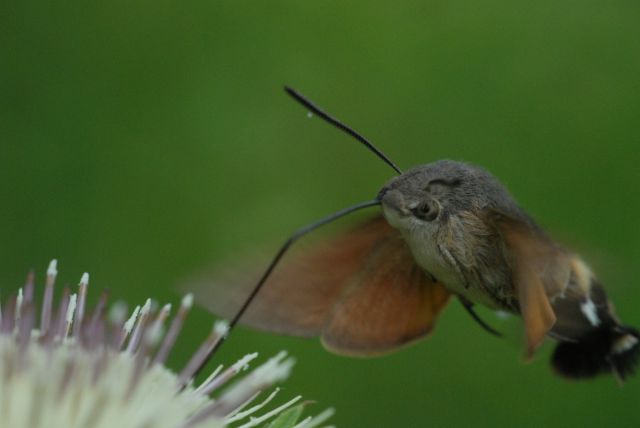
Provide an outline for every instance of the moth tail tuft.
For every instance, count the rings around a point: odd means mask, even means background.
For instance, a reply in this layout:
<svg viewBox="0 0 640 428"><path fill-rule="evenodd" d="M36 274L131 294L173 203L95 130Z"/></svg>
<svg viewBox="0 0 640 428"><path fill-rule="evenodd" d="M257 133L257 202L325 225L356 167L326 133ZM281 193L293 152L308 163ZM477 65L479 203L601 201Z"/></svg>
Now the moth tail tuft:
<svg viewBox="0 0 640 428"><path fill-rule="evenodd" d="M588 379L604 373L612 373L622 381L634 373L640 360L640 332L634 328L615 325L610 327L599 329L577 342L562 342L558 344L553 354L551 362L556 372L562 376L572 379Z"/></svg>

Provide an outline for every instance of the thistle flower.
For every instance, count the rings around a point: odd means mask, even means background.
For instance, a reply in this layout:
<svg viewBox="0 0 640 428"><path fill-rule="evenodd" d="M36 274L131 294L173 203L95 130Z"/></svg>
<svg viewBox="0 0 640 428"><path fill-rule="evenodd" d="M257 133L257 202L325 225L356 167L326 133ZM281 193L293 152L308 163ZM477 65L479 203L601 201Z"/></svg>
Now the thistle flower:
<svg viewBox="0 0 640 428"><path fill-rule="evenodd" d="M127 316L125 304L116 304L107 309L107 294L103 293L96 307L90 313L86 308L89 274L83 274L76 294L66 288L57 306L53 304L54 287L57 273L57 264L54 259L48 267L42 306L38 308L34 299L34 275L30 274L23 289L4 303L0 316L0 427L23 428L51 427L184 428L253 427L279 415L269 426L307 428L316 427L333 414L330 409L313 418L298 421L301 411L299 395L271 410L263 410L279 392L277 388L255 405L261 392L289 376L294 360L282 352L243 376L235 377L257 358L257 353L249 354L227 368L220 366L201 384L195 386L192 379L214 347L227 333L227 323L217 320L208 336L179 373L171 372L164 364L179 334L193 301L191 294L183 298L176 315L164 333L171 309L170 304L157 309L150 300Z"/></svg>

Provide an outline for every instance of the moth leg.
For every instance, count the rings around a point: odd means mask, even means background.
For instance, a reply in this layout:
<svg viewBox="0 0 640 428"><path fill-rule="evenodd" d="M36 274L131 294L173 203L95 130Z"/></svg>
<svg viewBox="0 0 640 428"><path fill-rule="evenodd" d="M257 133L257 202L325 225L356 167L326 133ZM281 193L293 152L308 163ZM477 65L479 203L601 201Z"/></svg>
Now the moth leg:
<svg viewBox="0 0 640 428"><path fill-rule="evenodd" d="M482 320L474 310L473 307L473 303L462 297L458 295L458 299L465 309L474 320L485 330L489 333L497 337L504 337L501 333L494 329Z"/></svg>
<svg viewBox="0 0 640 428"><path fill-rule="evenodd" d="M470 285L465 274L460 266L460 262L452 255L444 245L440 244L439 243L438 247L440 251L445 258L454 269L459 276L463 280L463 284L466 289L470 289Z"/></svg>

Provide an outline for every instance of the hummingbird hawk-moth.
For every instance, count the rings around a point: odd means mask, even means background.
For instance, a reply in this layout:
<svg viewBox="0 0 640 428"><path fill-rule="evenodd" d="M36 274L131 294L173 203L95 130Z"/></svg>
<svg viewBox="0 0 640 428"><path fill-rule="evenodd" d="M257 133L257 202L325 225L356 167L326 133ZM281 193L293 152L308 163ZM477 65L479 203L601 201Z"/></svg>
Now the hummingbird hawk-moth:
<svg viewBox="0 0 640 428"><path fill-rule="evenodd" d="M318 336L329 351L354 356L371 356L387 353L426 336L433 328L438 316L452 297L457 298L478 323L492 334L499 334L478 317L472 307L477 304L522 316L524 325L527 355L531 356L547 336L558 341L551 363L559 374L572 378L589 378L601 373L612 373L622 380L633 372L640 356L640 333L635 328L621 325L603 288L587 264L576 254L557 243L518 205L499 181L483 168L460 162L444 160L417 166L403 172L371 143L351 128L326 113L293 89L285 88L287 93L315 114L359 140L399 174L382 187L375 199L338 212L300 230L287 240L258 283L252 290L241 285L213 284L206 280L191 285L201 303L218 315L232 317L231 327L239 321L252 327L285 334L308 337ZM312 230L354 211L371 206L381 206L380 214L280 266L279 261L292 243Z"/></svg>

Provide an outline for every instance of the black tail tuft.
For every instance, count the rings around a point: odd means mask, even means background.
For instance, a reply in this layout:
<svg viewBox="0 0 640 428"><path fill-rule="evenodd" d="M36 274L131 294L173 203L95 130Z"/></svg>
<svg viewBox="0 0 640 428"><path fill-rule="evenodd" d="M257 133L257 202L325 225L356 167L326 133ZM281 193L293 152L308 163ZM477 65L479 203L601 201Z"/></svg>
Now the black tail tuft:
<svg viewBox="0 0 640 428"><path fill-rule="evenodd" d="M602 373L612 373L622 380L635 372L636 367L640 361L640 332L630 327L615 326L597 330L579 342L562 342L557 345L552 357L552 364L554 368L560 375L573 379L580 379L591 378Z"/></svg>

